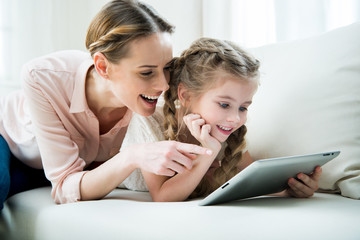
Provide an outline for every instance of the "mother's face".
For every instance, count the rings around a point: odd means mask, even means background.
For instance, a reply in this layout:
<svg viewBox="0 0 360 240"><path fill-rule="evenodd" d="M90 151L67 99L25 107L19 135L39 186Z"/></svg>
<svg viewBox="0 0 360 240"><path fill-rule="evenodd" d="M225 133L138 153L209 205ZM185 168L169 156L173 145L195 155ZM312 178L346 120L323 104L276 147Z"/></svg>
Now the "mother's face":
<svg viewBox="0 0 360 240"><path fill-rule="evenodd" d="M169 88L168 84L170 75L169 73L170 67L170 63L172 59L172 46L170 33L154 33L152 35L135 40L129 44L129 51L126 57L116 64L110 64L108 74L111 81L113 92L117 99L120 107L122 104L131 110L143 116L148 116L154 113L157 101L160 95Z"/></svg>

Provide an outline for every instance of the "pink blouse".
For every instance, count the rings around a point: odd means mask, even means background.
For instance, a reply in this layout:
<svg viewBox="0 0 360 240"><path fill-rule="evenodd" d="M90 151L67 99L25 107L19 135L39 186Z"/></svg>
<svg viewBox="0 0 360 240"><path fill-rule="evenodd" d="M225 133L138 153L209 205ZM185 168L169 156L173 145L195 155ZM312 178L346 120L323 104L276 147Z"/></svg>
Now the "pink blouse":
<svg viewBox="0 0 360 240"><path fill-rule="evenodd" d="M57 203L66 203L80 200L80 182L86 170L83 170L93 162L102 162L109 159L119 152L129 122L133 114L129 109L123 118L106 134L100 135L98 119L88 107L85 92L85 83L86 75L93 62L89 54L81 51L62 51L38 58L25 65L22 72L23 84L23 91L17 91L0 100L0 133L7 141L13 154L26 164L35 168L44 168L46 176L52 182L52 196Z"/></svg>

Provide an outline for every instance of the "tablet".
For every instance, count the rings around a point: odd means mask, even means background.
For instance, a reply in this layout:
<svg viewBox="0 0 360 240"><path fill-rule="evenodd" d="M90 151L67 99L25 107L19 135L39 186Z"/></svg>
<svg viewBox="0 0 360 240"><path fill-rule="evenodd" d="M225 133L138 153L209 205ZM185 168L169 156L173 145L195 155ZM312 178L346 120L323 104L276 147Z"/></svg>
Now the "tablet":
<svg viewBox="0 0 360 240"><path fill-rule="evenodd" d="M269 194L280 192L287 188L287 182L290 177L296 177L297 174L301 172L306 174L310 174L316 166L321 166L339 155L341 151L330 151L332 152L327 152L312 154L275 158L259 160L255 161L228 181L202 200L200 201L199 205L203 206L224 203L231 201L254 197Z"/></svg>

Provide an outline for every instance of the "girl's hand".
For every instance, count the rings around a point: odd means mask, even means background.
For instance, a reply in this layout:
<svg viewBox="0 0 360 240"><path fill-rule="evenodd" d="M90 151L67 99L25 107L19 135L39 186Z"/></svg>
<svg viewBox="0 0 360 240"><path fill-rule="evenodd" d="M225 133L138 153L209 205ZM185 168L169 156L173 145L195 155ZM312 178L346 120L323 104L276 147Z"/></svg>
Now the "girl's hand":
<svg viewBox="0 0 360 240"><path fill-rule="evenodd" d="M172 176L176 173L183 173L187 169L191 169L193 164L193 160L197 158L198 155L211 155L213 154L212 150L197 145L184 143L173 141L161 141L159 142L149 143L132 145L132 146L122 151L123 153L128 154L128 158L136 164L136 168L159 175Z"/></svg>
<svg viewBox="0 0 360 240"><path fill-rule="evenodd" d="M285 191L285 195L286 195L299 198L307 198L313 196L314 192L319 189L318 188L318 184L322 171L321 167L317 166L312 174L308 175L301 173L297 174L297 176L298 180L294 178L290 178L288 181L289 188Z"/></svg>
<svg viewBox="0 0 360 240"><path fill-rule="evenodd" d="M196 114L189 114L183 117L183 119L191 134L200 142L202 146L212 149L216 154L220 151L221 147L221 143L216 139L210 135L211 130L211 126L208 124L206 124L204 119L202 119L200 115Z"/></svg>

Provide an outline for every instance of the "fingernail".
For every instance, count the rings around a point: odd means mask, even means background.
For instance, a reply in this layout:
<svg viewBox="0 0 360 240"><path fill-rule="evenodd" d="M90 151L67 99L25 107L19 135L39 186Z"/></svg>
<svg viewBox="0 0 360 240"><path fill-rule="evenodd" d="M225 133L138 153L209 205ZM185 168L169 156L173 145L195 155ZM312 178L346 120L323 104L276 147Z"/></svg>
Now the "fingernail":
<svg viewBox="0 0 360 240"><path fill-rule="evenodd" d="M211 155L212 155L213 151L208 149L206 152L206 154Z"/></svg>

